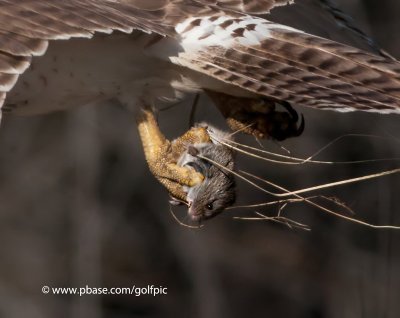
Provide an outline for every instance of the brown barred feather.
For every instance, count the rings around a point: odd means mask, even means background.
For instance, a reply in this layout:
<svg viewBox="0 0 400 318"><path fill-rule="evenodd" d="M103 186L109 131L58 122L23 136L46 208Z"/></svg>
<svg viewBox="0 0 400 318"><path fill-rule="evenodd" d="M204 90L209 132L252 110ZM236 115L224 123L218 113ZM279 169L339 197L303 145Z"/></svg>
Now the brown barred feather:
<svg viewBox="0 0 400 318"><path fill-rule="evenodd" d="M246 35L243 22L241 27L232 31L233 42L226 42L219 47L215 45L209 48L205 47L197 52L191 52L181 55L185 60L185 66L190 67L190 60L197 63L193 68L228 83L236 85L270 98L281 99L294 103L300 103L308 106L325 108L330 107L344 111L353 110L359 110L385 112L400 112L400 63L345 45L308 34L276 24L255 20L261 29L266 30L263 39L258 39L259 44L243 44L247 39L251 39L255 35L250 33Z"/></svg>
<svg viewBox="0 0 400 318"><path fill-rule="evenodd" d="M46 51L47 47L46 41L30 38L16 34L11 34L6 32L0 31L0 50L11 55L18 56L31 56L42 55Z"/></svg>
<svg viewBox="0 0 400 318"><path fill-rule="evenodd" d="M294 2L294 0L201 0L197 2L204 3L225 9L232 10L243 13L250 14L258 14L269 13L272 8L279 6L284 6L290 4Z"/></svg>
<svg viewBox="0 0 400 318"><path fill-rule="evenodd" d="M268 34L258 45L244 44L239 41L256 30L256 24L252 23L232 29L231 36L237 42L229 47L208 46L196 52L182 52L178 58L180 64L225 82L274 100L282 100L313 107L324 108L393 111L400 112L400 64L396 61L302 32L273 23ZM176 26L191 17L195 18L185 31L201 27L204 18L212 22L221 17L232 17L220 24L219 32L227 30L235 23L240 24L241 19L252 14L261 16L267 20L274 17L275 10L280 10L284 16L284 6L295 2L290 0L65 0L0 0L0 108L7 92L11 90L18 78L28 67L32 56L44 55L49 41L74 37L92 37L95 32L109 33L116 31L127 33L137 30L171 38L178 43L181 39L175 30ZM307 7L317 10L327 0L303 0L298 2L304 16L309 20ZM205 41L215 34L209 31L199 39ZM368 41L366 35L351 26L363 40ZM339 14L335 11L333 17L337 19ZM327 10L336 10L329 6Z"/></svg>
<svg viewBox="0 0 400 318"><path fill-rule="evenodd" d="M0 73L17 74L22 74L29 66L31 59L30 57L19 57L6 54L0 52Z"/></svg>

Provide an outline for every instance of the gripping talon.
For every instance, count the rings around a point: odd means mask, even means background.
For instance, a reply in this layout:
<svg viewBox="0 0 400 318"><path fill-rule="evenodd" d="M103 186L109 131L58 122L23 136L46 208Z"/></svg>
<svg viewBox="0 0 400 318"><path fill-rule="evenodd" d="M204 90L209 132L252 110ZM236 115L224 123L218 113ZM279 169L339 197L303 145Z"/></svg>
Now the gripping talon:
<svg viewBox="0 0 400 318"><path fill-rule="evenodd" d="M304 116L302 113L301 117L300 124L297 129L293 135L293 137L297 137L301 135L304 131L305 127L305 123Z"/></svg>
<svg viewBox="0 0 400 318"><path fill-rule="evenodd" d="M226 119L228 125L234 132L241 132L255 136L257 138L271 138L280 141L287 139L287 138L300 136L304 130L305 124L303 114L299 124L299 115L289 102L266 99L238 97L232 96L226 94L209 91L207 93L215 103L218 108ZM276 104L280 104L285 110L281 111L275 109Z"/></svg>
<svg viewBox="0 0 400 318"><path fill-rule="evenodd" d="M296 112L289 102L285 101L281 103L281 104L289 114L291 117L293 121L293 122L297 123L299 119L298 113Z"/></svg>

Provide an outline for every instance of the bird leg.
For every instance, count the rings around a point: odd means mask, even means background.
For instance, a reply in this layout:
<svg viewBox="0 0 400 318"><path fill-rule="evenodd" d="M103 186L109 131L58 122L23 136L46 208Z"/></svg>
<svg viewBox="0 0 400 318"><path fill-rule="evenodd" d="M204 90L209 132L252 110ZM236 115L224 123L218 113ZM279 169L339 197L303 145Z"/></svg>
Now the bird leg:
<svg viewBox="0 0 400 318"><path fill-rule="evenodd" d="M290 104L286 102L277 102L272 100L251 98L238 97L210 91L206 91L226 119L228 126L235 131L240 131L254 136L258 138L270 138L281 141L291 137L297 137L304 131L304 116L298 126L299 117L296 111L292 108ZM285 109L285 111L277 111L275 105L276 103L281 104Z"/></svg>
<svg viewBox="0 0 400 318"><path fill-rule="evenodd" d="M160 130L153 111L145 107L137 117L137 124L144 152L149 168L152 173L167 189L172 196L178 199L186 202L186 193L183 189L183 186L192 187L200 183L204 180L204 176L190 167L180 167L177 163L180 157L187 149L191 144L200 143L211 142L210 138L205 127L193 127L182 136L172 141L167 140Z"/></svg>

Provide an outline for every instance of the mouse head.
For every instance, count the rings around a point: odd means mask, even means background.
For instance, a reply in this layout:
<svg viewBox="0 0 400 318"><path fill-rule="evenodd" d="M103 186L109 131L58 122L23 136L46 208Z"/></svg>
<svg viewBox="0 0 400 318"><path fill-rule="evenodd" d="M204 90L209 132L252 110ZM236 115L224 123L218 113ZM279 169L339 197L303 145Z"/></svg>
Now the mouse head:
<svg viewBox="0 0 400 318"><path fill-rule="evenodd" d="M193 187L187 189L187 201L189 205L188 215L192 221L198 222L209 219L219 214L226 208L232 205L235 201L236 196L234 175L228 171L233 169L233 152L229 149L220 145L210 144L198 146L194 149L189 150L192 156L191 162L186 163L199 172L203 174L205 178L203 182ZM228 170L219 167L206 160L197 157L196 152L207 158L209 158L228 169Z"/></svg>
<svg viewBox="0 0 400 318"><path fill-rule="evenodd" d="M232 176L229 176L224 173L221 174L212 178L206 179L200 184L189 189L187 195L187 200L189 205L188 214L191 220L197 222L209 219L219 214L226 208L232 205L235 201L235 184Z"/></svg>

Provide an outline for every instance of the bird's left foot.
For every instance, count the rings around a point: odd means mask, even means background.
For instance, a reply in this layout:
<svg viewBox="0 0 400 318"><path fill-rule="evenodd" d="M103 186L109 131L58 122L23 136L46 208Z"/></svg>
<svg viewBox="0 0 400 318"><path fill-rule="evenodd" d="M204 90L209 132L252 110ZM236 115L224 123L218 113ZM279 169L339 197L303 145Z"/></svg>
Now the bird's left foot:
<svg viewBox="0 0 400 318"><path fill-rule="evenodd" d="M232 96L220 93L208 92L209 95L213 100L225 118L229 127L234 131L238 131L252 135L258 138L271 138L278 141L282 141L288 138L300 136L304 130L304 117L299 118L298 114L288 102L277 102L265 99L255 99ZM285 109L281 110L276 110L276 104L280 105Z"/></svg>

